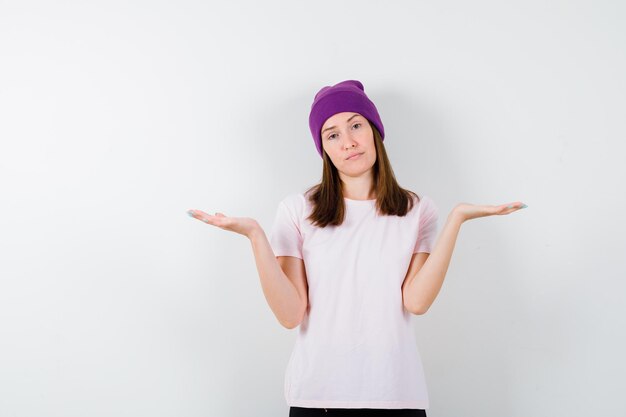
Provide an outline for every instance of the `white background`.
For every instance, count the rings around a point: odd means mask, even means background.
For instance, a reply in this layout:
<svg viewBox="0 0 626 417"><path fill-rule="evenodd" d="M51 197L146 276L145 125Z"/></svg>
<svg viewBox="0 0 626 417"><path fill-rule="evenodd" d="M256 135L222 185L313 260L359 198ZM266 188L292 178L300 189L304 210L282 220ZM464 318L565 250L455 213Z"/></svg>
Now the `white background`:
<svg viewBox="0 0 626 417"><path fill-rule="evenodd" d="M463 224L443 289L427 314L414 317L418 346L424 362L431 402L428 417L622 416L626 341L625 221L626 6L620 1L476 1L210 2L194 1L0 2L0 415L4 417L47 416L287 416L282 379L297 331L281 328L263 297L250 243L245 237L192 219L185 214L189 208L255 218L269 234L278 202L289 193L302 191L321 179L321 163L308 129L308 112L318 89L346 79L359 79L378 108L386 130L385 145L400 185L433 198L440 210L440 228L456 203L495 204L523 201L529 207L509 215L476 219Z"/></svg>

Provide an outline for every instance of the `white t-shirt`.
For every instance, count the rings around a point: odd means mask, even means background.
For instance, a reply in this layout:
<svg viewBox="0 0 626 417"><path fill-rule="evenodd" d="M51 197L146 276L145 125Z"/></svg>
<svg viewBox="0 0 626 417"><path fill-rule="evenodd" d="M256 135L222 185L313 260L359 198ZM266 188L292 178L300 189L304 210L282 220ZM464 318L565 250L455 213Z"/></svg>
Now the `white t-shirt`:
<svg viewBox="0 0 626 417"><path fill-rule="evenodd" d="M343 224L321 228L312 225L306 218L313 208L303 194L294 193L287 196L279 204L269 240L275 256L291 256L303 259L307 276L309 308L298 328L297 338L285 374L284 395L289 406L316 408L378 408L395 409L404 408L429 409L427 386L411 320L413 315L403 307L401 287L414 252L431 252L437 232L438 208L428 196L422 196L406 216L381 216L376 213L375 200L354 200L345 198L346 214Z"/></svg>

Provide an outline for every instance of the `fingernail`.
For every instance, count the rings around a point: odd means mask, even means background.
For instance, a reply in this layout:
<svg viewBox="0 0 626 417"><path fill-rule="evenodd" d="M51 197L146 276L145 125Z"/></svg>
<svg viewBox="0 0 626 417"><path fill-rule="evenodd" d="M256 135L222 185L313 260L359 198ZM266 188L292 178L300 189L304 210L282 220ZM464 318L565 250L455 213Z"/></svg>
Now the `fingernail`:
<svg viewBox="0 0 626 417"><path fill-rule="evenodd" d="M187 213L190 217L193 217L193 213L192 210L188 210Z"/></svg>
<svg viewBox="0 0 626 417"><path fill-rule="evenodd" d="M519 208L524 208L529 207L525 204L524 204Z"/></svg>

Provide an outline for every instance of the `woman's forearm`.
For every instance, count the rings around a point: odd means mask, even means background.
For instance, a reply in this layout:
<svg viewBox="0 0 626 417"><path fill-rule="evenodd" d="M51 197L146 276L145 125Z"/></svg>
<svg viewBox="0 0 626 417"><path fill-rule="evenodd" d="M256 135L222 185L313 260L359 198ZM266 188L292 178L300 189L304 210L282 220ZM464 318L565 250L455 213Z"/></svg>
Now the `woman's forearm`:
<svg viewBox="0 0 626 417"><path fill-rule="evenodd" d="M444 226L439 235L431 252L423 265L416 274L407 278L408 282L403 289L403 295L404 305L411 307L407 309L414 314L423 314L428 310L438 294L442 286L445 276L447 272L460 228L463 221L462 217L453 210L449 215Z"/></svg>
<svg viewBox="0 0 626 417"><path fill-rule="evenodd" d="M254 232L249 235L262 288L266 299L271 309L278 320L283 326L290 329L298 325L302 315L302 303L296 288L286 275L280 266L271 247L264 230L259 226Z"/></svg>

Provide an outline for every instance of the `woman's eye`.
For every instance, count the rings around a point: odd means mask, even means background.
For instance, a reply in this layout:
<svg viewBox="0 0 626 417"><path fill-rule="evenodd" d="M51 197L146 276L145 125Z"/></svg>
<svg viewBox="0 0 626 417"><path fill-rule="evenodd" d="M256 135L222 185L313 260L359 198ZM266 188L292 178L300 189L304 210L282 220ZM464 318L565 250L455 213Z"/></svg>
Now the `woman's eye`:
<svg viewBox="0 0 626 417"><path fill-rule="evenodd" d="M328 136L327 139L333 139L334 136L336 136L336 134L332 134ZM353 125L353 129L355 126L359 126L362 124L360 123L356 123Z"/></svg>

